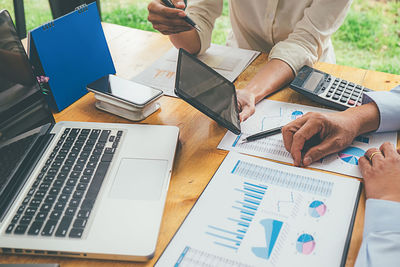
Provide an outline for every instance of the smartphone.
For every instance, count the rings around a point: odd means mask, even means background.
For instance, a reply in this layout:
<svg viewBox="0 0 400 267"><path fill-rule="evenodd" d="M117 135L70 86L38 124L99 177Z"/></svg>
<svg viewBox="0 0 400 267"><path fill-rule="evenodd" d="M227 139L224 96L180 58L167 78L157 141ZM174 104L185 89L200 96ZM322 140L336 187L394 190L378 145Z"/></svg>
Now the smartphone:
<svg viewBox="0 0 400 267"><path fill-rule="evenodd" d="M164 93L160 90L156 89L131 81L118 77L114 75L107 75L87 85L87 89L90 91L133 106L135 107L142 108L153 101L160 97Z"/></svg>

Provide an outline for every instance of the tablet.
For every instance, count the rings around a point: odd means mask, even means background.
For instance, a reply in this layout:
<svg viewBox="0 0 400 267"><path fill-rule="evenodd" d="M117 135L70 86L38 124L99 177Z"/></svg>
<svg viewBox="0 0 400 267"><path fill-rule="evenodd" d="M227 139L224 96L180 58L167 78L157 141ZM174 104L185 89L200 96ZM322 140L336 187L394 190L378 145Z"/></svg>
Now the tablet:
<svg viewBox="0 0 400 267"><path fill-rule="evenodd" d="M211 68L183 49L179 49L175 86L175 93L185 101L215 121L235 134L241 134L239 112L237 104L236 90L233 84Z"/></svg>

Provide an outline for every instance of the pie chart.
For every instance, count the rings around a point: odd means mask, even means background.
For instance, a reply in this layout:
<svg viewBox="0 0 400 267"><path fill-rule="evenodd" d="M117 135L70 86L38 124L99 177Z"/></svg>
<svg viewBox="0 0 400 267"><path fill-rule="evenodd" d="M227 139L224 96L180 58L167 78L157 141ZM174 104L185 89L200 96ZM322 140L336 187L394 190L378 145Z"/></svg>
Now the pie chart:
<svg viewBox="0 0 400 267"><path fill-rule="evenodd" d="M360 157L364 156L365 152L364 150L356 147L349 147L344 150L338 153L339 158L345 162L350 164L353 165L358 165L358 161Z"/></svg>
<svg viewBox="0 0 400 267"><path fill-rule="evenodd" d="M301 111L295 110L297 111L293 111L291 115L291 119L294 120L302 116L303 116L304 113Z"/></svg>
<svg viewBox="0 0 400 267"><path fill-rule="evenodd" d="M322 217L325 213L327 209L326 205L321 201L318 200L314 200L309 206L309 213L311 217L317 218Z"/></svg>
<svg viewBox="0 0 400 267"><path fill-rule="evenodd" d="M297 240L296 247L297 251L302 254L308 255L312 253L315 247L316 243L313 237L309 234L301 234Z"/></svg>

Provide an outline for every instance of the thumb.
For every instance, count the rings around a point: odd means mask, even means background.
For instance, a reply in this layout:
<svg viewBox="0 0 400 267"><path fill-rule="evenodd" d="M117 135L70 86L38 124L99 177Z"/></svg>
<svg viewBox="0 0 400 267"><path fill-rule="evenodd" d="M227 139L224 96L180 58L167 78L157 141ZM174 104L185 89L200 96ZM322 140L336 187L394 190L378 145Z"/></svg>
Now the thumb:
<svg viewBox="0 0 400 267"><path fill-rule="evenodd" d="M239 115L240 121L242 122L248 119L254 112L254 107L248 106L250 105L245 105L242 109L242 110Z"/></svg>

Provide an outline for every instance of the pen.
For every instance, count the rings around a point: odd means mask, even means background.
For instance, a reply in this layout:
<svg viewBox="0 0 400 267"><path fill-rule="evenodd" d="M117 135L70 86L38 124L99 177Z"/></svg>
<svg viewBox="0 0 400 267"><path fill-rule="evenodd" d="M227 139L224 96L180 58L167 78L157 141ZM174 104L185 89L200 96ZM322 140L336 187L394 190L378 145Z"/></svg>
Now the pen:
<svg viewBox="0 0 400 267"><path fill-rule="evenodd" d="M274 128L264 131L260 132L243 139L242 142L249 142L253 141L266 137L280 133L283 127L284 126L281 126Z"/></svg>
<svg viewBox="0 0 400 267"><path fill-rule="evenodd" d="M201 32L201 30L198 25L196 25L194 21L187 16L186 15L183 19L194 28L199 32ZM162 0L162 1L167 7L171 8L175 8L174 4L170 1L172 0Z"/></svg>

